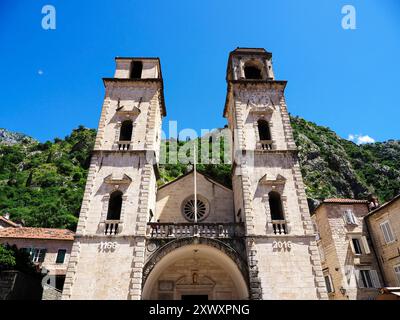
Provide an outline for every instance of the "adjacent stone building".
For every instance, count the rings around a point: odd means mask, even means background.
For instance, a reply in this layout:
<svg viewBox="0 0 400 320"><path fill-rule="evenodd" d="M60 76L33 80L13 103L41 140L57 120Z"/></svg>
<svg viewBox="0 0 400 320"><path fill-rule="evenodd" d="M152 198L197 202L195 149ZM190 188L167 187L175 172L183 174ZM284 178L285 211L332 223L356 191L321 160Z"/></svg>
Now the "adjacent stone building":
<svg viewBox="0 0 400 320"><path fill-rule="evenodd" d="M227 118L232 135L232 190L218 183L211 178L197 173L197 191L194 195L195 170L166 185L157 187L162 118L166 115L160 61L156 58L116 58L116 70L113 78L104 78L105 96L75 239L68 268L63 294L65 299L328 299L313 227L309 212L284 94L286 82L275 80L272 65L272 54L263 49L253 48L238 48L230 53L226 77L228 89L223 115Z"/></svg>
<svg viewBox="0 0 400 320"><path fill-rule="evenodd" d="M30 254L32 262L36 265L39 270L46 269L47 274L52 277L49 284L61 291L63 287L68 263L74 238L74 234L71 230L63 229L39 228L24 227L14 223L10 220L4 217L3 221L8 220L8 227L0 228L0 244L5 244L14 245L19 249L25 250Z"/></svg>
<svg viewBox="0 0 400 320"><path fill-rule="evenodd" d="M343 199L326 199L318 206L313 215L312 218L318 233L317 239L318 247L320 253L324 277L326 283L328 294L330 299L339 300L354 300L375 299L379 292L378 290L382 285L382 281L379 266L376 260L374 249L368 231L365 219L369 211L369 202L365 200Z"/></svg>
<svg viewBox="0 0 400 320"><path fill-rule="evenodd" d="M366 217L366 219L371 237L374 243L377 259L381 268L383 280L386 287L400 287L400 206L400 194L390 201L384 204L376 209L371 211Z"/></svg>

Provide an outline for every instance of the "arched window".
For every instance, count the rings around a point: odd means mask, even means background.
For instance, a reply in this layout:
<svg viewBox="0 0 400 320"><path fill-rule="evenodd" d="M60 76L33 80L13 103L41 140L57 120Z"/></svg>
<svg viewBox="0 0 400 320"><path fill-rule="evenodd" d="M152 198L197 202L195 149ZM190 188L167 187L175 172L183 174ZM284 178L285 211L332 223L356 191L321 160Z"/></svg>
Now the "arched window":
<svg viewBox="0 0 400 320"><path fill-rule="evenodd" d="M269 125L267 121L263 119L261 119L257 121L258 127L259 136L260 140L271 140L271 137Z"/></svg>
<svg viewBox="0 0 400 320"><path fill-rule="evenodd" d="M122 195L123 195L121 191L114 191L110 196L107 215L107 220L120 220L122 204Z"/></svg>
<svg viewBox="0 0 400 320"><path fill-rule="evenodd" d="M140 79L142 75L143 63L140 61L133 61L132 63L131 74L131 78L134 79Z"/></svg>
<svg viewBox="0 0 400 320"><path fill-rule="evenodd" d="M282 203L281 197L279 193L274 191L272 191L268 194L269 196L269 204L271 216L272 221L273 220L284 220L284 217Z"/></svg>
<svg viewBox="0 0 400 320"><path fill-rule="evenodd" d="M262 79L261 71L257 66L251 65L246 65L244 68L245 78L253 80Z"/></svg>
<svg viewBox="0 0 400 320"><path fill-rule="evenodd" d="M132 136L133 124L131 120L126 120L122 122L122 123L120 131L120 141L131 141Z"/></svg>

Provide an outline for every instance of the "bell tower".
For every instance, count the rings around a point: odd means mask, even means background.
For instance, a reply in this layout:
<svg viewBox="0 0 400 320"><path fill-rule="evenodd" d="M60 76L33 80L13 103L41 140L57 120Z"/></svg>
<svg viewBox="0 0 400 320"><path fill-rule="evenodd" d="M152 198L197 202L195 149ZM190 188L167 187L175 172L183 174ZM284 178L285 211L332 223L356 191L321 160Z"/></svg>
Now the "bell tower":
<svg viewBox="0 0 400 320"><path fill-rule="evenodd" d="M238 48L230 53L227 70L227 94L224 113L232 133L233 156L234 164L232 180L234 195L235 212L245 223L247 241L246 246L249 271L250 299L326 299L327 295L318 250L316 244L316 235L311 221L296 149L284 96L286 81L275 80L272 64L272 54L261 48Z"/></svg>
<svg viewBox="0 0 400 320"><path fill-rule="evenodd" d="M162 119L166 114L163 91L163 83L159 58L117 58L114 78L104 78L105 95L81 209L75 240L72 251L63 292L63 299L141 299L142 275L144 261L146 224L155 210L156 181L161 137L161 129Z"/></svg>

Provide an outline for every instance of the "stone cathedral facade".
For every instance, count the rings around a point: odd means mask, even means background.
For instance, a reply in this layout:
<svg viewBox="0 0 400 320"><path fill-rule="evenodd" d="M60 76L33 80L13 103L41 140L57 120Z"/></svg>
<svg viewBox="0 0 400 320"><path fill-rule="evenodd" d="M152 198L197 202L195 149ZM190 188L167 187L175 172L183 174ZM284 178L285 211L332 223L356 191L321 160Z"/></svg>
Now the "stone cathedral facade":
<svg viewBox="0 0 400 320"><path fill-rule="evenodd" d="M313 227L309 212L284 94L286 82L275 80L272 65L272 54L263 49L253 48L238 48L229 54L226 78L227 82L227 95L223 114L232 133L232 189L222 185L207 176L197 173L197 203L194 202L193 170L166 185L157 188L162 119L166 114L160 61L156 58L117 58L114 78L104 78L105 96L78 225L63 292L63 299L277 299L328 299ZM193 215L196 205L198 220L195 224Z"/></svg>

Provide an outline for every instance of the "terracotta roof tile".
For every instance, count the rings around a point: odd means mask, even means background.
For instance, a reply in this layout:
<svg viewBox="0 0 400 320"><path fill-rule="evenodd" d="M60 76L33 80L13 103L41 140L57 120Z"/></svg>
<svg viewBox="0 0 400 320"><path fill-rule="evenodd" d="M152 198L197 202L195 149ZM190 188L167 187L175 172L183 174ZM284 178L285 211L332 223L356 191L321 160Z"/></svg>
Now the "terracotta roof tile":
<svg viewBox="0 0 400 320"><path fill-rule="evenodd" d="M37 228L25 227L17 227L15 228L8 228L0 229L0 238L13 238L34 239L38 239L59 240L65 240L74 241L74 232L66 229Z"/></svg>
<svg viewBox="0 0 400 320"><path fill-rule="evenodd" d="M328 198L323 201L323 203L342 203L347 204L356 203L367 204L368 202L369 201L365 200L349 199L343 198Z"/></svg>

